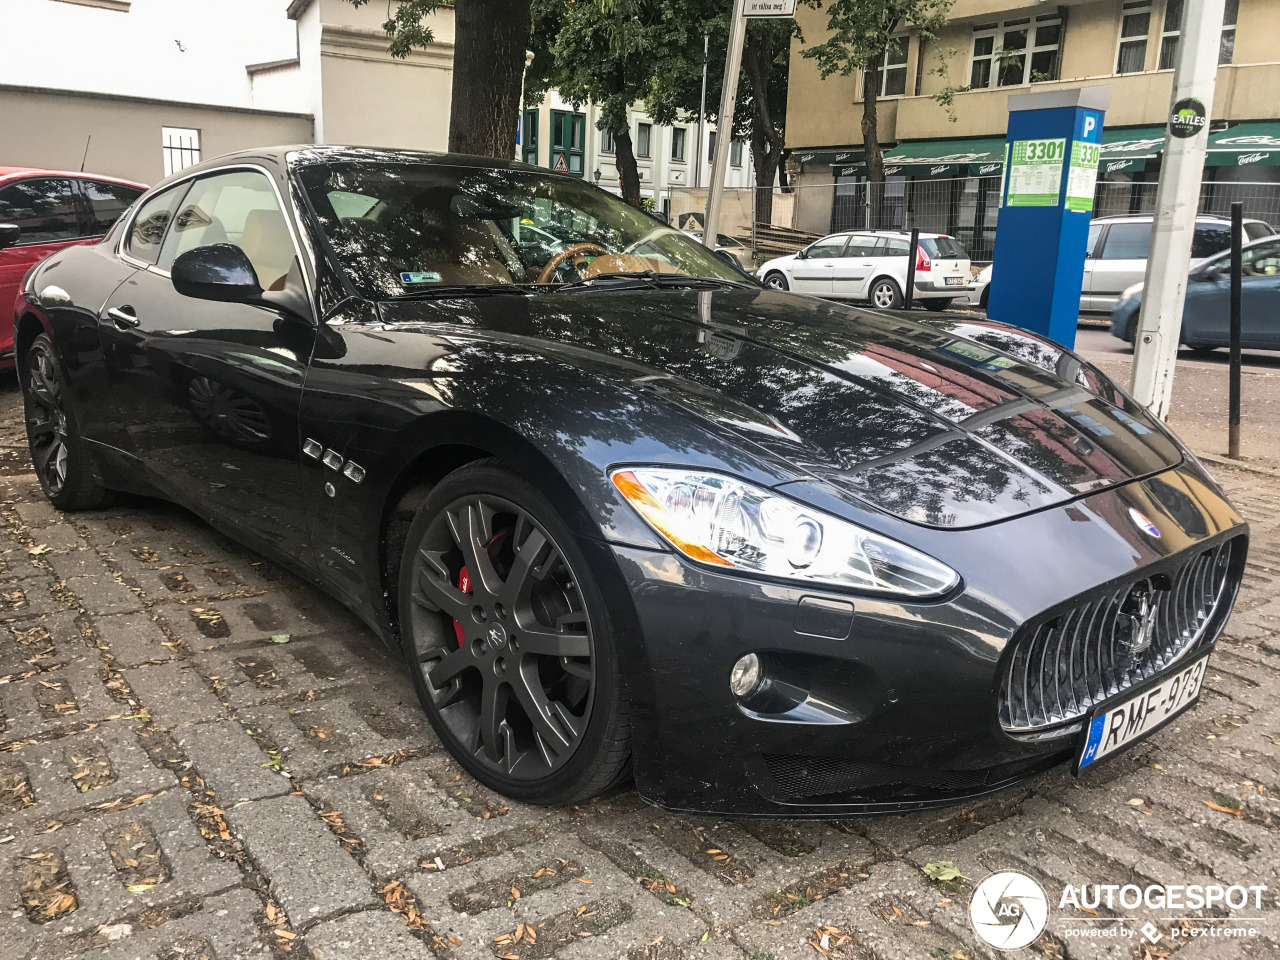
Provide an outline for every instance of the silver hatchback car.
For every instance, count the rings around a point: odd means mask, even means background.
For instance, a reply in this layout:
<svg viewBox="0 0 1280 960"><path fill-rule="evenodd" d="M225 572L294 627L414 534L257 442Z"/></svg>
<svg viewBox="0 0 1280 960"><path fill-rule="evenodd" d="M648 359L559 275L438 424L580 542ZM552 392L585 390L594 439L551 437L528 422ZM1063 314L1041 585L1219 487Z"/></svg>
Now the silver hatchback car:
<svg viewBox="0 0 1280 960"><path fill-rule="evenodd" d="M1153 217L1146 215L1108 217L1094 220L1089 229L1080 305L1081 312L1109 312L1119 303L1123 290L1144 279L1149 250ZM1206 259L1230 247L1230 220L1223 217L1205 215L1197 218L1192 246L1192 269ZM1246 219L1244 223L1245 243L1276 233L1270 225L1260 220Z"/></svg>

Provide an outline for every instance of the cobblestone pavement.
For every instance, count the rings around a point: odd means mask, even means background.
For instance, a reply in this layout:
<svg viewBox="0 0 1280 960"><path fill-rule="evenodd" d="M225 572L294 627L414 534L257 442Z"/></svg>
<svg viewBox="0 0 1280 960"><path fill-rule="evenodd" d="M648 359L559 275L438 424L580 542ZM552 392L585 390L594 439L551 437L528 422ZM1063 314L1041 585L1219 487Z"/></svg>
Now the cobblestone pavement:
<svg viewBox="0 0 1280 960"><path fill-rule="evenodd" d="M1015 867L1039 878L1054 899L1065 883L1236 883L1269 885L1251 939L1173 938L1173 926L1214 931L1229 914L1179 926L1166 910L1054 911L1036 954L1049 957L1280 957L1275 891L1280 884L1280 697L1280 482L1255 473L1217 471L1255 530L1248 581L1197 708L1178 723L1078 782L1061 769L984 801L933 813L828 823L739 821L671 815L648 807L629 790L573 808L541 809L505 802L460 772L435 742L398 663L344 610L172 506L148 503L66 517L49 508L24 466L11 390L0 400L0 536L0 959L16 958L378 958L465 960L624 957L630 960L843 960L996 956L971 933L967 910L973 883L995 868ZM1077 937L1075 931L1135 930L1148 919L1159 929L1159 943ZM952 861L964 877L939 885L921 868Z"/></svg>

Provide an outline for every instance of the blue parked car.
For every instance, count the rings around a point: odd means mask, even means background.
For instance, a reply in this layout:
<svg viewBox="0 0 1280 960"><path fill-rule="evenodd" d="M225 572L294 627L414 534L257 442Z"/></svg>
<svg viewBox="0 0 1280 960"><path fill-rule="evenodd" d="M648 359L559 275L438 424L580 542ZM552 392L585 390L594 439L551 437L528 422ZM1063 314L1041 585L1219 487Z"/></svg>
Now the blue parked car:
<svg viewBox="0 0 1280 960"><path fill-rule="evenodd" d="M1248 244L1243 249L1242 305L1242 347L1252 349L1280 350L1280 236L1271 236ZM1230 251L1228 251L1210 258L1191 271L1188 278L1180 342L1189 347L1203 349L1229 346ZM1111 334L1132 344L1135 338L1143 283L1138 283L1125 290L1111 315Z"/></svg>

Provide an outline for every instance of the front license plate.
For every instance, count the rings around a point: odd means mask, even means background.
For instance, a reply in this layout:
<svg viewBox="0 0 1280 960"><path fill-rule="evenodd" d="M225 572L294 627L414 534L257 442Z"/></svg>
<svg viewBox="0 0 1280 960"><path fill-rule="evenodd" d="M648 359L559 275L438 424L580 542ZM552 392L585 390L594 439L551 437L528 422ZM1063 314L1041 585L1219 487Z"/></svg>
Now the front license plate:
<svg viewBox="0 0 1280 960"><path fill-rule="evenodd" d="M964 281L964 277L944 277L944 284L956 286L963 285Z"/></svg>
<svg viewBox="0 0 1280 960"><path fill-rule="evenodd" d="M1093 713L1088 724L1076 768L1078 772L1124 749L1158 729L1191 706L1198 698L1208 659L1207 655L1123 701L1099 706Z"/></svg>

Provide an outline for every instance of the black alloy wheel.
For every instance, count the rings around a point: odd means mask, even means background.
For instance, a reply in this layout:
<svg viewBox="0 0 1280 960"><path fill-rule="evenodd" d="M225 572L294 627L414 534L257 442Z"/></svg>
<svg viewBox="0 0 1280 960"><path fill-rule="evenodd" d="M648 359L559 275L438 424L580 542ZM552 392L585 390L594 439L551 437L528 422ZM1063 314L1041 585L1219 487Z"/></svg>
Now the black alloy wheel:
<svg viewBox="0 0 1280 960"><path fill-rule="evenodd" d="M570 531L544 496L526 480L492 460L464 467L440 482L427 496L410 527L401 568L400 609L404 646L417 693L436 731L460 763L482 783L516 799L542 803L572 802L596 795L626 775L629 755L628 701L615 662L603 600Z"/></svg>
<svg viewBox="0 0 1280 960"><path fill-rule="evenodd" d="M763 282L765 287L769 289L783 291L789 290L789 286L785 275L777 271L771 271L765 278Z"/></svg>
<svg viewBox="0 0 1280 960"><path fill-rule="evenodd" d="M20 371L28 444L37 476L46 495L55 506L65 511L104 506L110 494L103 486L96 464L80 438L76 419L67 402L64 377L60 361L47 334L42 333L34 339Z"/></svg>

